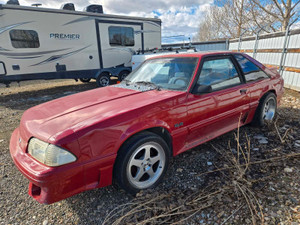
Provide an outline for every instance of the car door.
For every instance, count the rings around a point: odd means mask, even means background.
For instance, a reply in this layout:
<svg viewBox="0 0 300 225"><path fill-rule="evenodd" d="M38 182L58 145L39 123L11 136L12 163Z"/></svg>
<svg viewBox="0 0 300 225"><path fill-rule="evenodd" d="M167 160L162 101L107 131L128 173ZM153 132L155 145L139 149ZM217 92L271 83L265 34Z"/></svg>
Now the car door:
<svg viewBox="0 0 300 225"><path fill-rule="evenodd" d="M207 86L211 89L209 93L196 93L193 91L189 93L187 98L188 128L189 135L188 133L185 149L191 148L231 130L238 126L240 117L241 117L241 124L243 124L243 119L249 111L249 107L250 99L248 90L243 78L238 68L236 63L231 55L221 56L207 57L202 60L200 67L201 68L196 79L195 87Z"/></svg>

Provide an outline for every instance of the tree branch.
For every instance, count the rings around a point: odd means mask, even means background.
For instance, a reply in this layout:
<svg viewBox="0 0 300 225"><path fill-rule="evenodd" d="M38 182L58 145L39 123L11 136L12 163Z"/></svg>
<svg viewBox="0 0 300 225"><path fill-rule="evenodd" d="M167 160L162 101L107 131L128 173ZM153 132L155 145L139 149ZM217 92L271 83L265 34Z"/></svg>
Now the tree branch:
<svg viewBox="0 0 300 225"><path fill-rule="evenodd" d="M297 1L291 9L292 12L296 6L300 3L300 0L298 1Z"/></svg>
<svg viewBox="0 0 300 225"><path fill-rule="evenodd" d="M275 4L283 18L284 18L284 13L282 9L277 0L272 0ZM287 8L284 2L284 0L282 0L283 3L286 10L287 10Z"/></svg>
<svg viewBox="0 0 300 225"><path fill-rule="evenodd" d="M282 4L283 4L286 9L287 7L287 6L285 2L283 1L285 0L282 0Z"/></svg>
<svg viewBox="0 0 300 225"><path fill-rule="evenodd" d="M281 20L278 16L278 15L268 10L264 7L258 3L257 4L256 0L253 0L251 1L261 9L267 13L271 15L279 20Z"/></svg>

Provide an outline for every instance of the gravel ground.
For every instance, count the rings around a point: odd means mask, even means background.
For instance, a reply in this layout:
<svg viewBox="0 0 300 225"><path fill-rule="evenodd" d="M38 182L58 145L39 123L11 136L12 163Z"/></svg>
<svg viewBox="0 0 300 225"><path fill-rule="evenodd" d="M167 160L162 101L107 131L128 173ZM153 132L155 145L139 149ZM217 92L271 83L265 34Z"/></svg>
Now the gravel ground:
<svg viewBox="0 0 300 225"><path fill-rule="evenodd" d="M230 177L235 177L238 172L213 172L219 168L227 168L225 153L229 149L232 153L236 154L234 147L228 147L228 141L234 144L234 136L237 131L233 131L178 156L173 159L165 179L155 190L139 194L136 199L113 186L85 192L51 205L41 205L27 195L28 187L28 181L15 167L10 157L8 148L11 133L18 125L23 112L30 107L55 98L91 89L96 88L95 82L84 84L70 80L57 80L55 81L38 81L22 82L20 87L15 83L9 88L0 85L0 224L102 224L107 216L112 210L121 205L155 198L160 195L168 196L166 201L159 202L166 205L165 209L156 212L162 213L176 205L182 205L181 200L189 196L204 190L209 192L219 188L223 189L220 195L207 201L208 206L198 210L188 218L183 216L171 218L169 223L184 219L181 224L249 224L253 223L250 211L245 201L237 194L225 190L236 181ZM261 211L257 213L257 223L274 224L300 224L300 165L299 161L300 145L300 93L287 90L282 101L279 111L280 116L277 123L278 133L272 124L262 129L245 126L240 129L241 145L247 143L246 133L250 140L251 160L255 161L272 159L267 162L254 164L244 176L245 180L251 180L249 187L254 194ZM136 223L141 215L135 213L135 221L130 217L127 222ZM127 213L123 211L116 214L116 218L120 217ZM152 218L156 215L151 208ZM264 215L264 220L259 220L261 215ZM283 142L279 139L278 132L281 136Z"/></svg>

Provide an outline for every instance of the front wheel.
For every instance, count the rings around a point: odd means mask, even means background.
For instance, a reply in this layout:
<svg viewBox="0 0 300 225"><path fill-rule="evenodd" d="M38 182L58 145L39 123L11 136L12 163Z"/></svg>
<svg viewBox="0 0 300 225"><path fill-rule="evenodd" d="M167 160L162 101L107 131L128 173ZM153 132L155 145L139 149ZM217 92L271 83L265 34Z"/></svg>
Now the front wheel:
<svg viewBox="0 0 300 225"><path fill-rule="evenodd" d="M262 126L264 125L266 121L272 121L275 117L277 109L277 99L275 94L271 92L262 97L262 98L257 108L253 119L252 124L256 126Z"/></svg>
<svg viewBox="0 0 300 225"><path fill-rule="evenodd" d="M96 82L99 87L104 87L109 85L110 83L110 77L107 73L103 73L101 74L96 78Z"/></svg>
<svg viewBox="0 0 300 225"><path fill-rule="evenodd" d="M144 132L137 135L130 139L120 150L117 157L114 169L114 177L119 186L129 193L131 194L135 194L141 190L152 188L158 185L162 179L168 167L170 154L168 145L165 142L161 137L155 134L148 132Z"/></svg>

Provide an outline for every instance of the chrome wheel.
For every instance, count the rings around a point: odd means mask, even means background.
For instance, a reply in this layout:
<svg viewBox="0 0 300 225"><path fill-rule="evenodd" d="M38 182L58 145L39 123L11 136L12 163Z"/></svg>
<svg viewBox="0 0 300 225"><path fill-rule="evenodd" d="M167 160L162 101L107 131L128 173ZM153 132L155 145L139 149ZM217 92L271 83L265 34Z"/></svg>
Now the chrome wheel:
<svg viewBox="0 0 300 225"><path fill-rule="evenodd" d="M128 162L126 171L128 180L135 188L140 189L144 189L148 188L154 184L160 177L163 173L166 162L166 157L165 152L162 146L155 142L147 142L137 148L131 156Z"/></svg>
<svg viewBox="0 0 300 225"><path fill-rule="evenodd" d="M272 120L274 118L276 110L276 99L275 99L271 97L271 98L268 99L264 106L262 115L264 120Z"/></svg>

